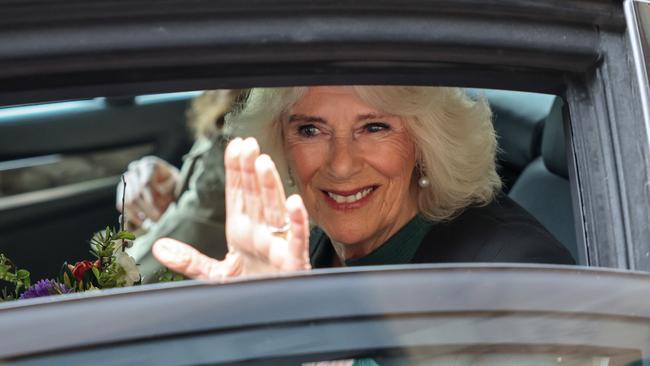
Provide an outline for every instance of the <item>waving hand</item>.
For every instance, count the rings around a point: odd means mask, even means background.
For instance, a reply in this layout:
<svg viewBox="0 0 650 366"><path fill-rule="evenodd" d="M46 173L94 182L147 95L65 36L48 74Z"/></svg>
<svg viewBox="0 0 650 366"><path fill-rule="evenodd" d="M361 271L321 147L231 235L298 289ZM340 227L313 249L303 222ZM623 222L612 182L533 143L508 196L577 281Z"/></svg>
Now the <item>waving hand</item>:
<svg viewBox="0 0 650 366"><path fill-rule="evenodd" d="M277 169L269 156L261 154L256 140L252 138L244 140L237 138L228 145L225 154L226 180L226 235L229 251L225 259L221 261L207 257L187 245L171 239L161 239L153 246L153 253L159 261L171 269L192 278L215 280L230 276L309 269L308 246L309 227L307 214L302 201L297 194L286 199Z"/></svg>

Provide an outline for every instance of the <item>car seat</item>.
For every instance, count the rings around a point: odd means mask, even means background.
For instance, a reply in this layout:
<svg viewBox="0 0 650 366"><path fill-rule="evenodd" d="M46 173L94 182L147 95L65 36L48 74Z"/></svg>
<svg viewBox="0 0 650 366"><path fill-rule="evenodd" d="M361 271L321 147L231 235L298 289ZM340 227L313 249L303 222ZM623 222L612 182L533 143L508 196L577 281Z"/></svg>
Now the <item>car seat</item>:
<svg viewBox="0 0 650 366"><path fill-rule="evenodd" d="M555 96L543 94L500 90L478 89L467 89L468 94L475 99L484 96L488 101L492 110L494 126L499 140L498 171L504 184L504 192L508 192L509 189L526 167L536 158L540 155L543 126L553 104Z"/></svg>
<svg viewBox="0 0 650 366"><path fill-rule="evenodd" d="M517 179L509 192L509 196L533 215L570 251L576 261L579 262L568 172L562 108L563 101L556 97L545 123L542 137L541 156L531 162Z"/></svg>

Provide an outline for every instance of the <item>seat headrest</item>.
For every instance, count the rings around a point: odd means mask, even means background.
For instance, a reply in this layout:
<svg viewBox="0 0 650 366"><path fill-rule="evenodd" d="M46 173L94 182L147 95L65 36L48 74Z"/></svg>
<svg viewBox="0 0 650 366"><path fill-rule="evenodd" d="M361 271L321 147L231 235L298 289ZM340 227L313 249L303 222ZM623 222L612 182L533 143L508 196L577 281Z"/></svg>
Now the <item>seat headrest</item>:
<svg viewBox="0 0 650 366"><path fill-rule="evenodd" d="M467 89L468 94L475 99L482 96L486 98L492 108L494 126L498 137L500 149L499 160L521 171L540 154L543 129L544 122L548 115L555 97L551 95L523 92L482 89Z"/></svg>
<svg viewBox="0 0 650 366"><path fill-rule="evenodd" d="M548 170L556 174L568 179L568 170L565 139L564 129L563 106L564 104L561 98L556 97L551 109L546 120L542 140L542 155L544 163Z"/></svg>

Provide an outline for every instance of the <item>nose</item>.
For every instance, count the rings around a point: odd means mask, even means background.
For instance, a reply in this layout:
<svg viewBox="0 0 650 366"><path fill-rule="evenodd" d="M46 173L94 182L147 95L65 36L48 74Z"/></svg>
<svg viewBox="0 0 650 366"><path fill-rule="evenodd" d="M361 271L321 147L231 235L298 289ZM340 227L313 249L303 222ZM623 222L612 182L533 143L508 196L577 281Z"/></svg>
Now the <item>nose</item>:
<svg viewBox="0 0 650 366"><path fill-rule="evenodd" d="M328 173L335 179L340 180L344 180L354 176L357 173L361 171L363 164L363 160L358 148L350 138L339 137L332 140L327 163Z"/></svg>

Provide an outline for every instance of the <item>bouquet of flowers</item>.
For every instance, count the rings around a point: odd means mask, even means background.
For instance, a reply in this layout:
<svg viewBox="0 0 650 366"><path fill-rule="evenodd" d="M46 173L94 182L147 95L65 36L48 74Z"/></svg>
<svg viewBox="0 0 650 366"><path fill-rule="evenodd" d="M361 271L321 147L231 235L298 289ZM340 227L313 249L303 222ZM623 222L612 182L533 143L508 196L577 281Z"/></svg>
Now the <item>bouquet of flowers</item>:
<svg viewBox="0 0 650 366"><path fill-rule="evenodd" d="M125 250L130 247L135 239L135 235L128 231L124 230L124 214L120 218L121 227L119 231L108 227L103 231L96 233L90 241L90 253L94 256L94 260L83 260L73 264L63 263L57 279L42 279L32 285L29 271L17 267L8 257L0 252L0 284L7 283L12 290L8 290L6 286L0 291L0 302L4 301L78 292L101 289L139 285L142 280L134 258L127 254ZM185 278L180 275L166 270L159 274L158 281L177 281ZM125 192L126 183L122 178Z"/></svg>
<svg viewBox="0 0 650 366"><path fill-rule="evenodd" d="M117 231L107 227L104 231L96 233L90 242L91 254L96 258L92 260L85 260L72 264L64 263L57 279L42 279L32 285L29 271L17 268L10 259L0 253L0 280L7 282L14 287L12 292L5 287L0 295L0 301L30 298L108 288L131 286L140 283L141 277L134 259L125 252L135 238L134 234L123 230Z"/></svg>

